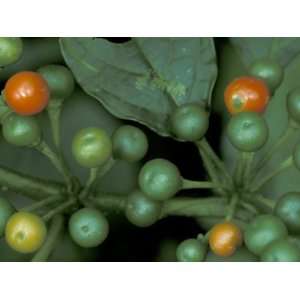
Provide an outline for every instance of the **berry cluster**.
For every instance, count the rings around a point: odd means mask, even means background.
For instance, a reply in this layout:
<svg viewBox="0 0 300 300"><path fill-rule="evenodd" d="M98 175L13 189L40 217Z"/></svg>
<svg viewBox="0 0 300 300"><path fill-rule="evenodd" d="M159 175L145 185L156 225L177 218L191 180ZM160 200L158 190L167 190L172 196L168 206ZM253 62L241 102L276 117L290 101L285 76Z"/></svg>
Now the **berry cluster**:
<svg viewBox="0 0 300 300"><path fill-rule="evenodd" d="M176 107L169 121L173 136L180 141L193 143L199 151L208 175L207 181L195 181L184 178L175 164L165 159L156 158L146 162L141 168L138 178L138 188L125 197L96 192L95 183L110 170L118 159L131 163L143 160L148 150L148 138L142 130L132 125L122 125L110 136L104 129L96 127L83 128L76 133L72 142L72 154L79 165L90 170L89 177L84 184L72 173L64 158L61 148L60 119L64 101L72 95L75 85L75 80L71 71L63 65L47 65L35 71L20 71L7 80L1 95L0 108L0 120L5 141L18 147L30 147L46 156L62 176L63 182L51 187L49 195L26 207L16 210L7 199L0 198L0 236L4 235L8 246L22 253L36 253L32 260L46 260L53 249L55 238L67 219L69 235L77 245L86 248L96 247L105 241L109 233L109 223L106 217L107 209L121 210L131 223L140 227L150 226L162 218L172 215L200 218L205 217L213 218L212 225L206 233L183 241L177 246L177 257L179 261L198 261L211 260L214 255L218 257L233 257L239 252L247 252L251 259L259 259L263 261L300 261L300 250L297 236L300 232L300 193L293 192L283 195L278 201L263 196L263 187L276 175L294 165L300 170L300 144L296 147L292 155L279 164L278 168L261 180L259 174L274 154L300 126L300 89L296 88L287 95L287 107L289 122L286 130L276 144L260 159L256 154L267 142L269 135L268 125L263 115L275 91L281 84L284 74L283 69L278 63L268 60L259 60L251 66L247 75L233 80L227 87L224 94L225 105L231 116L226 129L228 140L239 153L234 171L230 172L206 140L205 135L209 126L209 114L204 106L194 103L189 103ZM4 66L15 62L22 54L22 40L15 38L0 39L0 48L8 50L0 52L0 64ZM44 139L38 117L41 112L47 112L50 121L54 148L50 147ZM178 196L178 192L191 189L211 189L211 197L203 199ZM24 185L16 182L10 185L18 185L17 191L24 190ZM41 190L47 188L36 183Z"/></svg>

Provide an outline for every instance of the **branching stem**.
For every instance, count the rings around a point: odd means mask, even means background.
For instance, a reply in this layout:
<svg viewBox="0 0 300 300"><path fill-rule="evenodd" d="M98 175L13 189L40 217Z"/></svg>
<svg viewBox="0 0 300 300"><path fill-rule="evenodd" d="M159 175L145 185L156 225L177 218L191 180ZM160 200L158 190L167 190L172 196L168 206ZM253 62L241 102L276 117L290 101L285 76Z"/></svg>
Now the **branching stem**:
<svg viewBox="0 0 300 300"><path fill-rule="evenodd" d="M62 213L68 208L74 204L76 202L74 198L72 198L70 199L64 203L51 210L46 214L43 217L43 218L46 222L50 220L53 217L58 214Z"/></svg>
<svg viewBox="0 0 300 300"><path fill-rule="evenodd" d="M62 162L55 152L54 153L45 141L41 141L39 144L34 147L37 150L48 158L52 163L57 170L58 170L65 180L69 189L71 188L72 184L72 179L70 174L66 166Z"/></svg>

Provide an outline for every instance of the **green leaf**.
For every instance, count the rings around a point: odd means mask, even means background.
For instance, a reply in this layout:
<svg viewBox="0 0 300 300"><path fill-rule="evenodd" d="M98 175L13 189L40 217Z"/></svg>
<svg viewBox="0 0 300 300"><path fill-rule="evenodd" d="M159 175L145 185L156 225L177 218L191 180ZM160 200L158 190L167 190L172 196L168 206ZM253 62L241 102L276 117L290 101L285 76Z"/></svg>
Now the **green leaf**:
<svg viewBox="0 0 300 300"><path fill-rule="evenodd" d="M250 65L255 61L259 59L266 58L274 59L276 61L280 62L283 66L287 66L295 57L300 51L300 39L296 37L251 37L239 37L237 38L230 38L230 41L237 50L242 59L243 63L248 67Z"/></svg>
<svg viewBox="0 0 300 300"><path fill-rule="evenodd" d="M125 44L114 44L104 39L84 38L60 38L60 44L63 55L66 62L72 70L78 82L85 92L99 100L112 114L120 118L133 120L142 123L164 136L171 135L169 124L169 118L176 106L189 102L197 102L209 106L211 94L217 74L215 49L212 38L135 38Z"/></svg>

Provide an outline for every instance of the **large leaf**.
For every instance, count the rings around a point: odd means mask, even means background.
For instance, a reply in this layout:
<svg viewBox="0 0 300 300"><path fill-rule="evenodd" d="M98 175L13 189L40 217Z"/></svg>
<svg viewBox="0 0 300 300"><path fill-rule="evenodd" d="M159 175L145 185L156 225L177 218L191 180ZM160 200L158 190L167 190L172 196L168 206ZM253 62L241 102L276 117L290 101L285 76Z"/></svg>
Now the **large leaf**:
<svg viewBox="0 0 300 300"><path fill-rule="evenodd" d="M252 64L255 60L263 58L270 58L280 62L283 66L287 66L294 58L298 54L300 50L300 39L293 37L251 37L240 37L238 38L229 38L232 44L238 51L245 65L248 66Z"/></svg>
<svg viewBox="0 0 300 300"><path fill-rule="evenodd" d="M215 50L212 38L135 38L125 44L114 44L104 39L84 38L61 38L60 42L63 55L66 62L72 70L78 82L85 92L99 100L111 113L120 118L134 120L144 124L164 136L171 135L169 124L169 118L175 107L188 102L196 102L209 106L212 89L217 75Z"/></svg>

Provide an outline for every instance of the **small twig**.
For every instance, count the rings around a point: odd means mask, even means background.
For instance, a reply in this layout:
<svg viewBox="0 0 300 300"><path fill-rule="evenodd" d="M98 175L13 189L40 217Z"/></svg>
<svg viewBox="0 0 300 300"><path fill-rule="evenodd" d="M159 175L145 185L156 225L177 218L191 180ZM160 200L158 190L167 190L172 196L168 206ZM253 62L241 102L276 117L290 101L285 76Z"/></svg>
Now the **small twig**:
<svg viewBox="0 0 300 300"><path fill-rule="evenodd" d="M183 185L182 189L209 189L218 188L222 188L222 186L213 182L209 181L195 181L184 179L183 180Z"/></svg>
<svg viewBox="0 0 300 300"><path fill-rule="evenodd" d="M47 260L54 248L56 244L57 240L58 237L63 228L64 222L63 216L61 215L56 215L53 219L46 240L40 249L34 256L32 259L32 262L42 262Z"/></svg>
<svg viewBox="0 0 300 300"><path fill-rule="evenodd" d="M52 163L55 167L63 176L69 188L72 186L72 181L71 176L65 165L62 162L56 154L56 153L52 151L45 141L41 141L39 144L34 146L34 148L47 157Z"/></svg>
<svg viewBox="0 0 300 300"><path fill-rule="evenodd" d="M228 210L228 211L225 217L225 220L228 221L232 220L232 219L234 216L238 202L239 202L239 196L236 194L234 194L231 198L229 203Z"/></svg>
<svg viewBox="0 0 300 300"><path fill-rule="evenodd" d="M115 160L111 157L105 164L102 168L91 168L90 171L89 176L86 183L84 188L81 193L80 192L79 198L82 199L86 198L91 190L92 190L93 186L97 179L102 177L112 168L115 163Z"/></svg>
<svg viewBox="0 0 300 300"><path fill-rule="evenodd" d="M47 198L43 199L38 202L22 208L21 211L33 211L44 207L55 202L59 201L61 198L61 196L50 196Z"/></svg>
<svg viewBox="0 0 300 300"><path fill-rule="evenodd" d="M76 202L77 201L73 198L71 198L71 199L64 203L54 209L50 211L42 217L46 222L48 221L54 216L58 214L62 213L68 208Z"/></svg>
<svg viewBox="0 0 300 300"><path fill-rule="evenodd" d="M293 165L293 158L291 157L289 157L279 165L279 167L273 171L264 178L256 185L251 189L251 192L256 192L269 182L269 181L282 172Z"/></svg>

